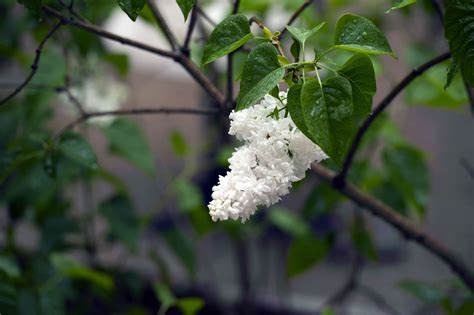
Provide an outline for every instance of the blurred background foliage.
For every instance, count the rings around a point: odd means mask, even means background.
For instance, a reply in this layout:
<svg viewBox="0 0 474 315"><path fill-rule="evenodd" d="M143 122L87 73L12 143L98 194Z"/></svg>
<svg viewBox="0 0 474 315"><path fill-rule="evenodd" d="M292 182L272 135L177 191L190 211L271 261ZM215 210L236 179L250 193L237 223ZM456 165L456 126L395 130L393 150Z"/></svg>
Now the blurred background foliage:
<svg viewBox="0 0 474 315"><path fill-rule="evenodd" d="M61 117L58 122L58 103L66 99L65 86L81 86L93 76L108 76L125 81L131 66L128 55L110 51L96 35L65 26L54 35L42 53L37 73L24 91L0 109L0 231L2 236L0 258L0 314L273 314L297 314L292 308L269 306L253 297L259 281L265 281L269 272L281 272L283 296L288 280L313 268L325 261L380 261L384 259L374 230L361 210L349 204L343 196L310 176L295 185L292 197L271 209L261 209L249 222L211 222L206 205L218 174L223 174L234 145L225 138L226 123L207 120L209 139L203 144L189 143L180 131L174 130L166 143L182 166L178 172L169 171L170 180L159 188L159 203L143 214L138 212L126 182L97 157L89 138L90 129L100 130L109 153L126 161L151 178L156 177L156 168L162 168L150 148L149 139L137 121L123 117L104 123L81 125L76 130L60 134ZM408 141L387 113L372 126L349 178L356 184L414 220L422 222L426 215L430 184L427 154ZM6 73L11 67L26 75L34 57L34 49L49 30L54 21L44 17L39 9L41 5L50 5L67 12L58 0L24 1L4 0L0 3L0 68ZM327 21L326 30L311 38L307 47L329 47L332 41L333 27L340 13L349 11L365 15L384 29L385 10L391 7L391 1L318 0L301 15L297 25L309 27ZM449 88L445 89L447 62L429 70L406 90L404 97L408 106L425 106L462 112L469 101L459 74ZM409 279L400 282L400 288L423 303L430 314L471 315L474 311L474 296L458 282L426 283ZM199 242L208 237L227 240L236 256L226 268L236 268L238 297L230 301L217 292L220 275L203 283L198 270L213 267L202 256L219 255L220 246L203 248ZM302 1L241 0L240 11L248 16L257 16L271 26L280 28L290 15L301 6ZM434 56L445 44L440 34L439 38L413 38L409 47L397 52L400 61L411 67L417 66ZM73 9L91 23L102 25L121 5L126 7L131 1L102 1L76 0ZM429 0L399 10L396 32L409 32L403 24L406 19L421 16L437 30L443 32ZM140 271L140 264L108 264L106 249L118 245L124 248L118 260L138 256L147 258L156 276L152 277ZM261 269L256 276L250 269L253 254L273 241L279 244L277 256L257 263ZM205 68L211 78L224 87L225 71L219 66ZM239 77L247 52L241 49L234 57L235 79ZM190 47L193 60L200 63L203 41L195 40ZM93 197L96 182L106 184L109 194L100 201ZM137 20L155 25L150 8L146 5L140 12ZM5 75L0 75L0 96L15 88ZM378 79L386 73L380 58L373 58ZM203 0L198 3L205 10L214 6L216 2ZM171 270L177 267L184 271L178 279ZM327 308L322 314L340 314L337 310ZM249 244L259 244L256 250L249 250ZM277 264L279 268L269 268L266 264ZM223 13L228 14L231 6L226 6ZM392 314L382 308L379 314Z"/></svg>

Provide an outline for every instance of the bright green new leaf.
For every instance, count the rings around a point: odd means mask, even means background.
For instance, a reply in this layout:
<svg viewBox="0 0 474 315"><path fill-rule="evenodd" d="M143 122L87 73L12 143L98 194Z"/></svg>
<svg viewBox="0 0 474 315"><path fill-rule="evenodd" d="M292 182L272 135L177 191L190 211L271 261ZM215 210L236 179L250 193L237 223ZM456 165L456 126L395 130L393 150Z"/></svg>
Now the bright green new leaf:
<svg viewBox="0 0 474 315"><path fill-rule="evenodd" d="M386 10L386 13L388 13L392 11L393 10L400 9L402 8L410 5L416 3L417 0L396 0L390 9Z"/></svg>
<svg viewBox="0 0 474 315"><path fill-rule="evenodd" d="M109 141L109 148L112 153L125 159L151 176L155 175L155 169L153 160L153 156L149 147L147 141L143 132L137 124L131 120L120 118L122 119L117 119L111 124L103 128L104 133Z"/></svg>
<svg viewBox="0 0 474 315"><path fill-rule="evenodd" d="M395 57L395 56L386 38L379 28L372 22L366 18L357 15L349 14L344 14L337 21L334 39L334 44L336 47L348 50L370 54L389 54Z"/></svg>
<svg viewBox="0 0 474 315"><path fill-rule="evenodd" d="M250 30L249 21L244 15L236 14L228 17L218 24L211 33L204 49L202 61L202 65L207 64L236 50L250 40L253 36Z"/></svg>
<svg viewBox="0 0 474 315"><path fill-rule="evenodd" d="M317 33L317 32L327 23L323 22L311 29L306 29L293 26L289 25L286 26L286 28L292 36L294 38L297 40L304 46L306 40L310 37Z"/></svg>
<svg viewBox="0 0 474 315"><path fill-rule="evenodd" d="M301 103L305 122L312 139L321 147L323 151L331 157L336 163L340 163L345 155L352 138L354 131L354 125L353 114L354 110L352 100L352 90L350 82L342 76L330 78L322 84L322 88L316 80L307 81L303 84L301 98Z"/></svg>
<svg viewBox="0 0 474 315"><path fill-rule="evenodd" d="M356 122L360 122L368 116L371 110L373 97L376 91L376 82L374 68L371 60L366 54L356 54L347 61L338 72L339 74L348 79L351 84L352 90L352 96L354 107L354 118Z"/></svg>
<svg viewBox="0 0 474 315"><path fill-rule="evenodd" d="M431 285L417 281L411 280L404 280L399 283L400 288L412 295L424 303L429 304L437 304L441 302L444 297L443 292L439 289Z"/></svg>
<svg viewBox="0 0 474 315"><path fill-rule="evenodd" d="M103 202L99 206L99 211L107 220L109 226L110 234L124 243L129 248L134 251L137 247L137 243L139 238L139 224L138 219L128 198L122 195L117 195Z"/></svg>
<svg viewBox="0 0 474 315"><path fill-rule="evenodd" d="M191 298L180 298L180 299L176 301L176 306L180 309L183 314L184 315L195 315L204 307L205 303L203 299L190 297Z"/></svg>
<svg viewBox="0 0 474 315"><path fill-rule="evenodd" d="M96 156L92 148L88 142L80 135L76 133L72 132L67 132L62 135L60 140L59 147L60 152L70 159L79 164L87 168L93 169L97 168L97 163Z"/></svg>
<svg viewBox="0 0 474 315"><path fill-rule="evenodd" d="M459 66L463 77L471 86L474 86L474 4L474 0L453 0L449 1L445 1L446 5L446 10L444 22L445 30L445 36L448 41L450 50L454 59Z"/></svg>
<svg viewBox="0 0 474 315"><path fill-rule="evenodd" d="M118 3L121 8L129 17L132 21L135 21L139 15L146 3L146 0L118 0Z"/></svg>
<svg viewBox="0 0 474 315"><path fill-rule="evenodd" d="M285 73L285 69L281 67L278 58L278 53L275 47L269 43L265 43L258 46L251 51L244 66L240 87L240 92L237 98L237 110L244 109L254 104L277 85L282 79Z"/></svg>
<svg viewBox="0 0 474 315"><path fill-rule="evenodd" d="M328 251L328 245L326 241L318 238L311 234L308 234L301 237L295 238L292 242L289 251L287 261L287 276L292 277L306 271L322 260L326 255Z"/></svg>
<svg viewBox="0 0 474 315"><path fill-rule="evenodd" d="M176 1L182 12L185 20L186 20L189 14L189 13L195 4L196 2L196 0L176 0Z"/></svg>
<svg viewBox="0 0 474 315"><path fill-rule="evenodd" d="M176 300L176 298L171 290L166 284L162 283L155 283L153 286L154 292L156 297L157 297L161 304L160 309L158 314L165 314L167 310L175 304Z"/></svg>
<svg viewBox="0 0 474 315"><path fill-rule="evenodd" d="M308 226L307 222L303 220L298 216L291 212L285 209L277 207L269 210L268 215L268 219L271 224L275 226L279 229L293 236L302 237L310 231L310 227Z"/></svg>

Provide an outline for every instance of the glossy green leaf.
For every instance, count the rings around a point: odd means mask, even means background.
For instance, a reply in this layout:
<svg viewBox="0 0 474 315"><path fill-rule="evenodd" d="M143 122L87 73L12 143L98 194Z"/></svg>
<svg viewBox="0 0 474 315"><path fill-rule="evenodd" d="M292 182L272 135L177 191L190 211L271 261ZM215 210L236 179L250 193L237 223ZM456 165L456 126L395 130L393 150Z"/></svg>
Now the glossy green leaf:
<svg viewBox="0 0 474 315"><path fill-rule="evenodd" d="M342 76L331 78L324 82L322 88L316 80L307 81L303 85L302 90L301 101L304 117L308 131L314 140L322 149L329 156L337 163L340 163L345 155L352 138L354 131L353 113L352 90L350 82Z"/></svg>
<svg viewBox="0 0 474 315"><path fill-rule="evenodd" d="M143 132L136 123L127 119L121 118L115 120L109 125L103 128L103 130L109 142L109 148L112 153L123 158L148 174L152 176L155 174L155 170L153 156Z"/></svg>
<svg viewBox="0 0 474 315"><path fill-rule="evenodd" d="M170 136L170 140L174 153L178 156L183 157L189 154L189 149L188 145L186 141L180 132L174 131L173 131Z"/></svg>
<svg viewBox="0 0 474 315"><path fill-rule="evenodd" d="M279 229L293 236L297 236L301 237L310 232L310 228L306 221L291 212L287 209L276 207L269 209L268 214L268 219L270 223Z"/></svg>
<svg viewBox="0 0 474 315"><path fill-rule="evenodd" d="M300 58L301 47L300 43L296 40L293 40L293 42L290 48L290 53L291 53L293 57L295 62L299 62Z"/></svg>
<svg viewBox="0 0 474 315"><path fill-rule="evenodd" d="M459 65L456 61L452 61L447 70L447 76L446 83L444 87L445 91L449 87L458 73L459 71Z"/></svg>
<svg viewBox="0 0 474 315"><path fill-rule="evenodd" d="M301 94L302 84L295 84L288 90L287 99L287 105L288 111L293 121L300 131L304 134L310 139L312 139L312 135L309 132L305 122L304 117L303 110L301 104Z"/></svg>
<svg viewBox="0 0 474 315"><path fill-rule="evenodd" d="M417 281L409 280L405 280L400 282L399 287L408 293L412 295L421 301L428 304L436 304L440 303L444 296L441 290L431 285Z"/></svg>
<svg viewBox="0 0 474 315"><path fill-rule="evenodd" d="M253 49L249 55L244 66L240 87L240 92L237 98L237 110L244 109L254 104L277 85L282 79L285 73L285 69L280 67L277 50L271 43L264 43Z"/></svg>
<svg viewBox="0 0 474 315"><path fill-rule="evenodd" d="M199 298L196 298L191 297L187 298L180 298L180 299L176 301L176 306L180 309L183 314L184 315L195 315L204 307L205 303L203 299Z"/></svg>
<svg viewBox="0 0 474 315"><path fill-rule="evenodd" d="M298 40L303 47L306 41L306 40L318 32L318 31L327 23L323 22L311 29L306 29L293 26L289 25L286 26L286 28L290 34L291 34L294 39Z"/></svg>
<svg viewBox="0 0 474 315"><path fill-rule="evenodd" d="M366 118L371 111L373 97L376 91L376 82L374 68L371 60L366 54L356 54L347 61L338 72L339 74L348 79L351 84L352 90L352 98L354 106L354 118L356 122L360 122Z"/></svg>
<svg viewBox="0 0 474 315"><path fill-rule="evenodd" d="M326 256L328 249L326 241L318 238L311 234L309 234L296 238L293 240L289 249L287 261L287 276L292 277L304 272L315 266L319 262Z"/></svg>
<svg viewBox="0 0 474 315"><path fill-rule="evenodd" d="M236 14L228 17L218 24L211 33L207 42L204 48L202 63L203 66L236 50L250 40L253 36L250 30L249 21L244 15Z"/></svg>
<svg viewBox="0 0 474 315"><path fill-rule="evenodd" d="M428 200L429 184L429 171L424 154L419 150L407 144L396 144L385 149L382 155L383 161L392 182L402 193L409 206L416 211L416 213L420 218L424 218L425 208Z"/></svg>
<svg viewBox="0 0 474 315"><path fill-rule="evenodd" d="M185 20L188 18L189 13L192 9L196 3L196 0L176 0L177 3L181 10Z"/></svg>
<svg viewBox="0 0 474 315"><path fill-rule="evenodd" d="M139 15L146 3L146 0L117 0L119 5L123 11L127 14L132 21L135 21Z"/></svg>
<svg viewBox="0 0 474 315"><path fill-rule="evenodd" d="M450 50L454 59L459 66L463 77L471 86L474 86L474 0L451 0L446 2L446 9L444 21L445 31L445 36L448 41Z"/></svg>
<svg viewBox="0 0 474 315"><path fill-rule="evenodd" d="M417 0L395 0L391 8L386 11L386 13L388 13L394 10L400 9L413 4L416 3Z"/></svg>
<svg viewBox="0 0 474 315"><path fill-rule="evenodd" d="M117 195L103 202L99 206L99 211L107 220L109 228L110 234L124 243L129 248L133 250L137 249L137 244L139 237L139 222L128 198L122 195Z"/></svg>
<svg viewBox="0 0 474 315"><path fill-rule="evenodd" d="M72 132L65 132L61 137L59 144L59 150L67 157L77 163L85 167L93 169L97 169L97 161L96 156L92 148L88 142L80 135L76 133Z"/></svg>
<svg viewBox="0 0 474 315"><path fill-rule="evenodd" d="M389 54L395 57L390 45L381 30L372 22L366 18L357 15L349 14L344 14L337 21L334 39L334 45L339 48L370 54Z"/></svg>

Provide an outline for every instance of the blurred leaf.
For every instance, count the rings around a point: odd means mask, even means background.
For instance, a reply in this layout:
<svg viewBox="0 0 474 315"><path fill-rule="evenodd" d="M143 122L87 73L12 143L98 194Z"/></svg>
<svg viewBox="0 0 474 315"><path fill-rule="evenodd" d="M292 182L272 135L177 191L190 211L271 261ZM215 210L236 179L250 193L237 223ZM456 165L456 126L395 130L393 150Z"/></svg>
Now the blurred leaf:
<svg viewBox="0 0 474 315"><path fill-rule="evenodd" d="M16 304L17 295L16 288L11 284L7 282L2 280L0 283L0 306L12 306Z"/></svg>
<svg viewBox="0 0 474 315"><path fill-rule="evenodd" d="M114 66L118 73L121 77L125 77L128 73L129 69L129 60L127 54L109 53L104 55L104 60Z"/></svg>
<svg viewBox="0 0 474 315"><path fill-rule="evenodd" d="M204 307L205 303L203 299L199 298L180 298L180 299L176 301L176 306L182 311L183 315L194 315L196 314Z"/></svg>
<svg viewBox="0 0 474 315"><path fill-rule="evenodd" d="M416 214L423 219L425 212L425 207L428 201L429 183L429 170L426 162L425 157L421 151L407 144L398 144L385 148L382 158L389 175L391 181L402 193L409 206L416 210Z"/></svg>
<svg viewBox="0 0 474 315"><path fill-rule="evenodd" d="M385 12L388 13L392 11L393 10L400 9L402 8L410 5L416 3L416 0L395 0L392 7Z"/></svg>
<svg viewBox="0 0 474 315"><path fill-rule="evenodd" d="M127 14L132 21L135 21L139 15L146 3L146 0L117 0L119 5L123 11Z"/></svg>
<svg viewBox="0 0 474 315"><path fill-rule="evenodd" d="M23 5L27 8L37 13L39 13L42 4L42 0L18 0L19 3Z"/></svg>
<svg viewBox="0 0 474 315"><path fill-rule="evenodd" d="M189 154L189 148L187 143L182 134L176 131L171 132L170 140L174 153L178 156L183 157Z"/></svg>
<svg viewBox="0 0 474 315"><path fill-rule="evenodd" d="M441 290L431 285L416 281L412 280L402 280L399 285L401 289L408 293L412 295L421 301L428 304L436 304L440 303L444 296Z"/></svg>
<svg viewBox="0 0 474 315"><path fill-rule="evenodd" d="M240 84L240 92L237 98L237 110L241 110L253 105L261 98L277 85L283 77L286 69L280 67L278 59L278 53L275 47L269 43L265 43L259 45L251 51L245 63Z"/></svg>
<svg viewBox="0 0 474 315"><path fill-rule="evenodd" d="M286 26L286 28L292 36L294 39L298 40L300 44L304 47L306 40L318 32L318 31L327 23L323 22L311 29L306 29L293 26L289 25Z"/></svg>
<svg viewBox="0 0 474 315"><path fill-rule="evenodd" d="M103 202L99 206L99 211L107 220L111 234L121 241L125 243L126 246L132 250L136 250L139 237L139 226L137 217L128 198L122 195L117 195Z"/></svg>
<svg viewBox="0 0 474 315"><path fill-rule="evenodd" d="M367 228L362 216L358 215L353 221L351 227L351 237L357 251L365 257L371 260L377 260L378 258L377 252L376 252L373 240L372 235Z"/></svg>
<svg viewBox="0 0 474 315"><path fill-rule="evenodd" d="M196 0L176 0L176 1L182 12L185 20L188 18L189 13L195 4L196 2Z"/></svg>
<svg viewBox="0 0 474 315"><path fill-rule="evenodd" d="M169 247L187 270L190 276L193 277L196 275L196 270L197 266L196 258L192 244L189 240L182 235L180 231L173 227L165 230L160 234L167 243Z"/></svg>
<svg viewBox="0 0 474 315"><path fill-rule="evenodd" d="M140 128L136 123L126 119L116 119L109 125L103 128L103 130L109 141L109 147L111 152L125 159L151 176L155 175L155 169L153 160L153 156L151 152L145 136Z"/></svg>
<svg viewBox="0 0 474 315"><path fill-rule="evenodd" d="M188 180L182 179L177 179L173 185L175 191L177 204L179 209L183 212L190 212L197 208L202 206L204 203L204 198L199 188L194 184Z"/></svg>
<svg viewBox="0 0 474 315"><path fill-rule="evenodd" d="M93 169L97 168L97 162L95 154L92 148L88 142L80 135L76 133L68 131L62 135L59 144L59 150L66 156L75 162L87 168Z"/></svg>
<svg viewBox="0 0 474 315"><path fill-rule="evenodd" d="M162 283L154 283L153 287L155 294L156 298L157 297L161 304L160 309L158 314L165 314L167 310L175 304L176 300L176 298L171 290L166 284Z"/></svg>
<svg viewBox="0 0 474 315"><path fill-rule="evenodd" d="M37 70L34 76L31 80L29 84L31 85L38 84L43 85L60 86L64 84L64 78L66 74L66 65L61 50L55 46L51 46L51 42L42 52L39 61Z"/></svg>
<svg viewBox="0 0 474 315"><path fill-rule="evenodd" d="M343 196L329 185L324 183L321 183L313 188L306 199L304 204L303 211L305 218L312 218L316 216L328 213L333 210L336 205L342 200L343 200Z"/></svg>
<svg viewBox="0 0 474 315"><path fill-rule="evenodd" d="M395 58L395 55L390 46L390 45L382 32L373 22L364 17L348 13L341 16L337 21L334 39L334 45L339 48L370 54L389 54Z"/></svg>
<svg viewBox="0 0 474 315"><path fill-rule="evenodd" d="M211 33L207 42L204 48L202 63L203 66L236 50L250 40L253 36L250 30L249 21L244 15L236 14L228 17L218 24Z"/></svg>
<svg viewBox="0 0 474 315"><path fill-rule="evenodd" d="M322 311L321 315L336 315L336 314L333 310L329 308L326 308Z"/></svg>
<svg viewBox="0 0 474 315"><path fill-rule="evenodd" d="M448 41L450 50L456 63L459 65L463 78L472 86L474 86L474 32L471 31L474 27L474 0L467 0L463 1L459 0L452 0L444 2L446 7L444 20L445 32L445 36Z"/></svg>
<svg viewBox="0 0 474 315"><path fill-rule="evenodd" d="M283 231L293 236L298 237L302 237L310 232L310 228L306 222L298 216L292 213L288 209L284 209L279 207L275 207L268 210L268 219L270 223L278 228Z"/></svg>
<svg viewBox="0 0 474 315"><path fill-rule="evenodd" d="M0 255L0 273L4 273L7 276L11 278L16 278L20 276L20 270L17 264L12 258L2 255Z"/></svg>
<svg viewBox="0 0 474 315"><path fill-rule="evenodd" d="M320 239L311 234L298 237L293 240L289 249L287 261L287 274L289 277L293 277L310 269L322 260L326 255L328 250L328 246L325 240Z"/></svg>

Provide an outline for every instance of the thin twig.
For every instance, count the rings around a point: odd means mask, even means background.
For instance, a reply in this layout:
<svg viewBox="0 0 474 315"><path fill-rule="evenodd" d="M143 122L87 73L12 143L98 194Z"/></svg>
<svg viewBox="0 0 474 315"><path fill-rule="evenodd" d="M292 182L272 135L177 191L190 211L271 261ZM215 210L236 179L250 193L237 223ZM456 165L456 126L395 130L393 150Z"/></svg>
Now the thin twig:
<svg viewBox="0 0 474 315"><path fill-rule="evenodd" d="M450 58L452 54L446 52L425 63L419 67L412 70L375 108L375 109L366 119L358 130L352 142L351 146L345 159L341 171L335 180L335 183L338 187L343 185L356 153L359 147L363 137L371 125L375 120L390 104L396 97L401 92L414 80L420 76L426 71L432 67Z"/></svg>
<svg viewBox="0 0 474 315"><path fill-rule="evenodd" d="M357 204L393 227L401 233L407 240L411 240L417 243L426 249L449 266L452 270L466 285L474 293L474 274L454 252L449 248L415 225L406 218L402 216L395 210L378 199L364 192L349 182L342 186L338 186L334 184L335 173L318 164L313 164L311 168L319 178L329 183L337 190L348 197Z"/></svg>
<svg viewBox="0 0 474 315"><path fill-rule="evenodd" d="M210 24L214 27L218 24L210 18L205 11L202 10L199 6L195 5L194 9Z"/></svg>
<svg viewBox="0 0 474 315"><path fill-rule="evenodd" d="M147 2L150 9L154 17L158 24L158 25L162 30L171 47L173 51L177 51L179 49L179 45L177 40L173 33L169 27L159 9L154 0L148 0Z"/></svg>
<svg viewBox="0 0 474 315"><path fill-rule="evenodd" d="M443 11L441 5L438 0L430 0L432 6L439 18L442 24L444 21L444 16Z"/></svg>
<svg viewBox="0 0 474 315"><path fill-rule="evenodd" d="M55 24L52 29L48 32L42 40L39 45L36 49L36 54L33 62L31 66L31 69L29 74L23 82L11 93L0 101L0 107L4 105L11 99L23 90L33 78L38 68L43 48L46 43L52 36L61 26L64 23L60 22Z"/></svg>
<svg viewBox="0 0 474 315"><path fill-rule="evenodd" d="M385 312L383 313L394 315L398 315L399 313L396 309L387 302L384 297L375 290L371 288L368 286L360 284L358 287L359 292L363 293L368 298L381 310Z"/></svg>
<svg viewBox="0 0 474 315"><path fill-rule="evenodd" d="M305 0L301 6L295 11L286 24L285 27L282 28L280 37L281 36L287 32L286 26L288 25L292 25L297 18L301 15L308 6L312 4L314 0Z"/></svg>
<svg viewBox="0 0 474 315"><path fill-rule="evenodd" d="M181 49L182 53L189 57L190 53L189 47L192 36L193 33L196 26L197 18L197 16L196 3L192 10L189 24L184 42L184 43Z"/></svg>

